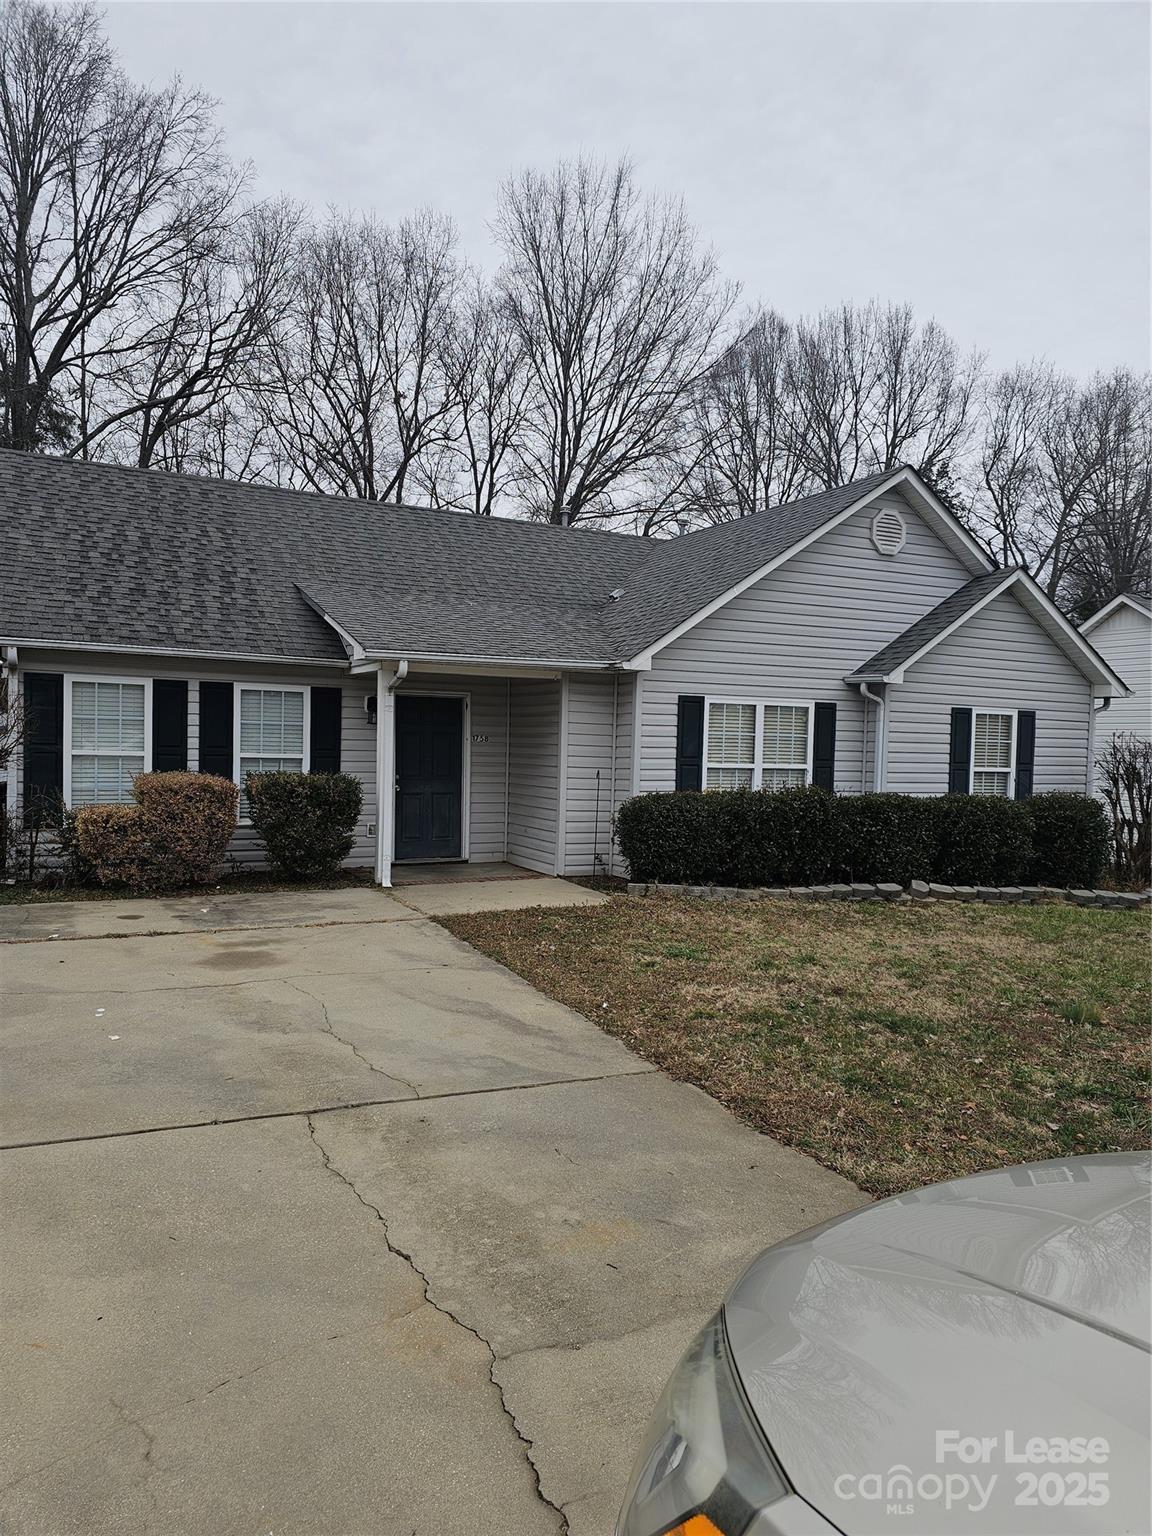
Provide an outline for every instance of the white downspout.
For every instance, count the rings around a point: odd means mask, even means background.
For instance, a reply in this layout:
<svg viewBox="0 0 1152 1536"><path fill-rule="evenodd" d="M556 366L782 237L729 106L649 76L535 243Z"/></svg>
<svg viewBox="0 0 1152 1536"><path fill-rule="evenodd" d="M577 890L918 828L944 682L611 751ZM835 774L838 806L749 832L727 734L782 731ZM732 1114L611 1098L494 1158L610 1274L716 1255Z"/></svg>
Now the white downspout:
<svg viewBox="0 0 1152 1536"><path fill-rule="evenodd" d="M376 740L377 832L375 879L377 885L387 888L392 886L392 852L394 844L395 797L395 691L408 674L408 660L401 658L390 678L386 679L385 664L380 662L377 671L377 736Z"/></svg>
<svg viewBox="0 0 1152 1536"><path fill-rule="evenodd" d="M870 701L876 705L876 725L875 732L873 786L874 792L882 792L884 779L883 746L885 711L885 702L882 696L873 693L865 682L860 682L858 686L863 699ZM866 770L867 748L867 711L865 706L865 727L863 735L864 741L862 763L862 788Z"/></svg>
<svg viewBox="0 0 1152 1536"><path fill-rule="evenodd" d="M1090 710L1088 748L1087 783L1086 794L1091 795L1095 794L1096 762L1097 718L1111 707L1112 696L1108 695L1097 703L1094 697L1090 697Z"/></svg>

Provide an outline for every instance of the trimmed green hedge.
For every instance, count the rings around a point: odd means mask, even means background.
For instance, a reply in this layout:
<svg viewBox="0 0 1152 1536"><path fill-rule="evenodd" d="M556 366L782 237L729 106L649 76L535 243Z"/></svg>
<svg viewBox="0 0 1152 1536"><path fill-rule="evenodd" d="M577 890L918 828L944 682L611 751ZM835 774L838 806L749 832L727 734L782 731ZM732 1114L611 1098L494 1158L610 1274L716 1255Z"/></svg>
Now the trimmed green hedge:
<svg viewBox="0 0 1152 1536"><path fill-rule="evenodd" d="M1107 822L1100 804L1090 797L1060 791L1023 801L968 795L926 797L896 794L835 795L808 787L769 791L742 790L643 794L624 803L616 814L616 837L634 880L723 886L780 886L822 883L831 880L908 883L916 879L975 885L1038 884L1091 887L1099 880L1107 855Z"/></svg>
<svg viewBox="0 0 1152 1536"><path fill-rule="evenodd" d="M1028 803L1034 845L1033 880L1036 884L1095 888L1108 863L1110 852L1111 826L1103 804L1094 797L1059 791L1053 791L1034 796Z"/></svg>

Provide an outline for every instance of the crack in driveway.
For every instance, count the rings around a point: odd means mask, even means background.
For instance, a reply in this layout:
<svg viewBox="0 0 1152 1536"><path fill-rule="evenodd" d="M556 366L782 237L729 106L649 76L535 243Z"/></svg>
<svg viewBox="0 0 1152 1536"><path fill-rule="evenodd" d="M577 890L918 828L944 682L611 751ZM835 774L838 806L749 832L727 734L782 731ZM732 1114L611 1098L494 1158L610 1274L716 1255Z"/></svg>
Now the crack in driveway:
<svg viewBox="0 0 1152 1536"><path fill-rule="evenodd" d="M123 1421L123 1426L139 1432L145 1442L143 1460L150 1471L154 1469L155 1432L148 1427L187 1407L201 1403L226 1388L256 1375L272 1367L330 1343L391 1327L420 1310L427 1302L423 1297L420 1302L381 1321L328 1334L227 1376L206 1389L170 1404L143 1413L139 1418L133 1417L123 1403L114 1397L108 1399ZM120 1429L111 1429L82 1442L0 1485L0 1493L5 1493L61 1463L69 1461L120 1433Z"/></svg>
<svg viewBox="0 0 1152 1536"><path fill-rule="evenodd" d="M538 1468L532 1454L536 1443L525 1433L507 1401L503 1387L496 1376L497 1357L491 1342L475 1328L433 1296L430 1278L418 1265L413 1255L396 1244L391 1235L388 1221L382 1210L362 1193L353 1179L337 1166L318 1136L312 1115L307 1115L306 1121L310 1138L321 1156L325 1170L339 1180L378 1221L388 1251L403 1261L421 1282L426 1302L455 1325L475 1338L487 1351L489 1358L488 1379L499 1399L501 1410L523 1448L525 1460L531 1472L535 1494L539 1502L558 1517L561 1536L569 1536L570 1524L563 1508L544 1493Z"/></svg>
<svg viewBox="0 0 1152 1536"><path fill-rule="evenodd" d="M423 1096L413 1083L397 1074L388 1072L378 1067L350 1040L338 1033L332 1025L327 1004L323 999L296 982L287 982L287 986L319 1005L322 1013L324 1031L339 1043L349 1049L355 1058L375 1074L383 1077L388 1081L398 1083L408 1089L414 1099L419 1099Z"/></svg>

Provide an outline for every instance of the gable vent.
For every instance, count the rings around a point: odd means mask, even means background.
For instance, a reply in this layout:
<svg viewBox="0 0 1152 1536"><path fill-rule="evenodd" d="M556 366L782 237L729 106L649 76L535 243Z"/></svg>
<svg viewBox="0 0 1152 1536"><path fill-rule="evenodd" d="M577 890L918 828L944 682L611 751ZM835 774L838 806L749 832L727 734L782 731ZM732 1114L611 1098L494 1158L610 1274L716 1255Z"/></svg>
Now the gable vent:
<svg viewBox="0 0 1152 1536"><path fill-rule="evenodd" d="M872 541L879 552L887 556L893 556L899 553L906 541L907 533L905 521L899 512L891 508L882 508L874 517L871 527Z"/></svg>

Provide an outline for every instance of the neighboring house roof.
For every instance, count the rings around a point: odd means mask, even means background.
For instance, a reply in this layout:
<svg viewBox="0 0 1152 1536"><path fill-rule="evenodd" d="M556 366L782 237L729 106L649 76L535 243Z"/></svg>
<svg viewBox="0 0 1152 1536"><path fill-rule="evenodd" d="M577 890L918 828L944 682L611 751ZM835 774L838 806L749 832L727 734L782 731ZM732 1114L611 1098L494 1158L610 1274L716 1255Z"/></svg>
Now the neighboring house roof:
<svg viewBox="0 0 1152 1536"><path fill-rule="evenodd" d="M1092 681L1127 695L1131 690L1022 568L1005 568L983 574L956 590L856 669L846 680L852 682L903 682L905 673L1001 594L1012 591L1050 637Z"/></svg>
<svg viewBox="0 0 1152 1536"><path fill-rule="evenodd" d="M1080 632L1086 635L1090 633L1099 625L1125 606L1129 608L1145 618L1152 620L1152 603L1147 599L1131 593L1125 593L1114 598L1080 625Z"/></svg>

